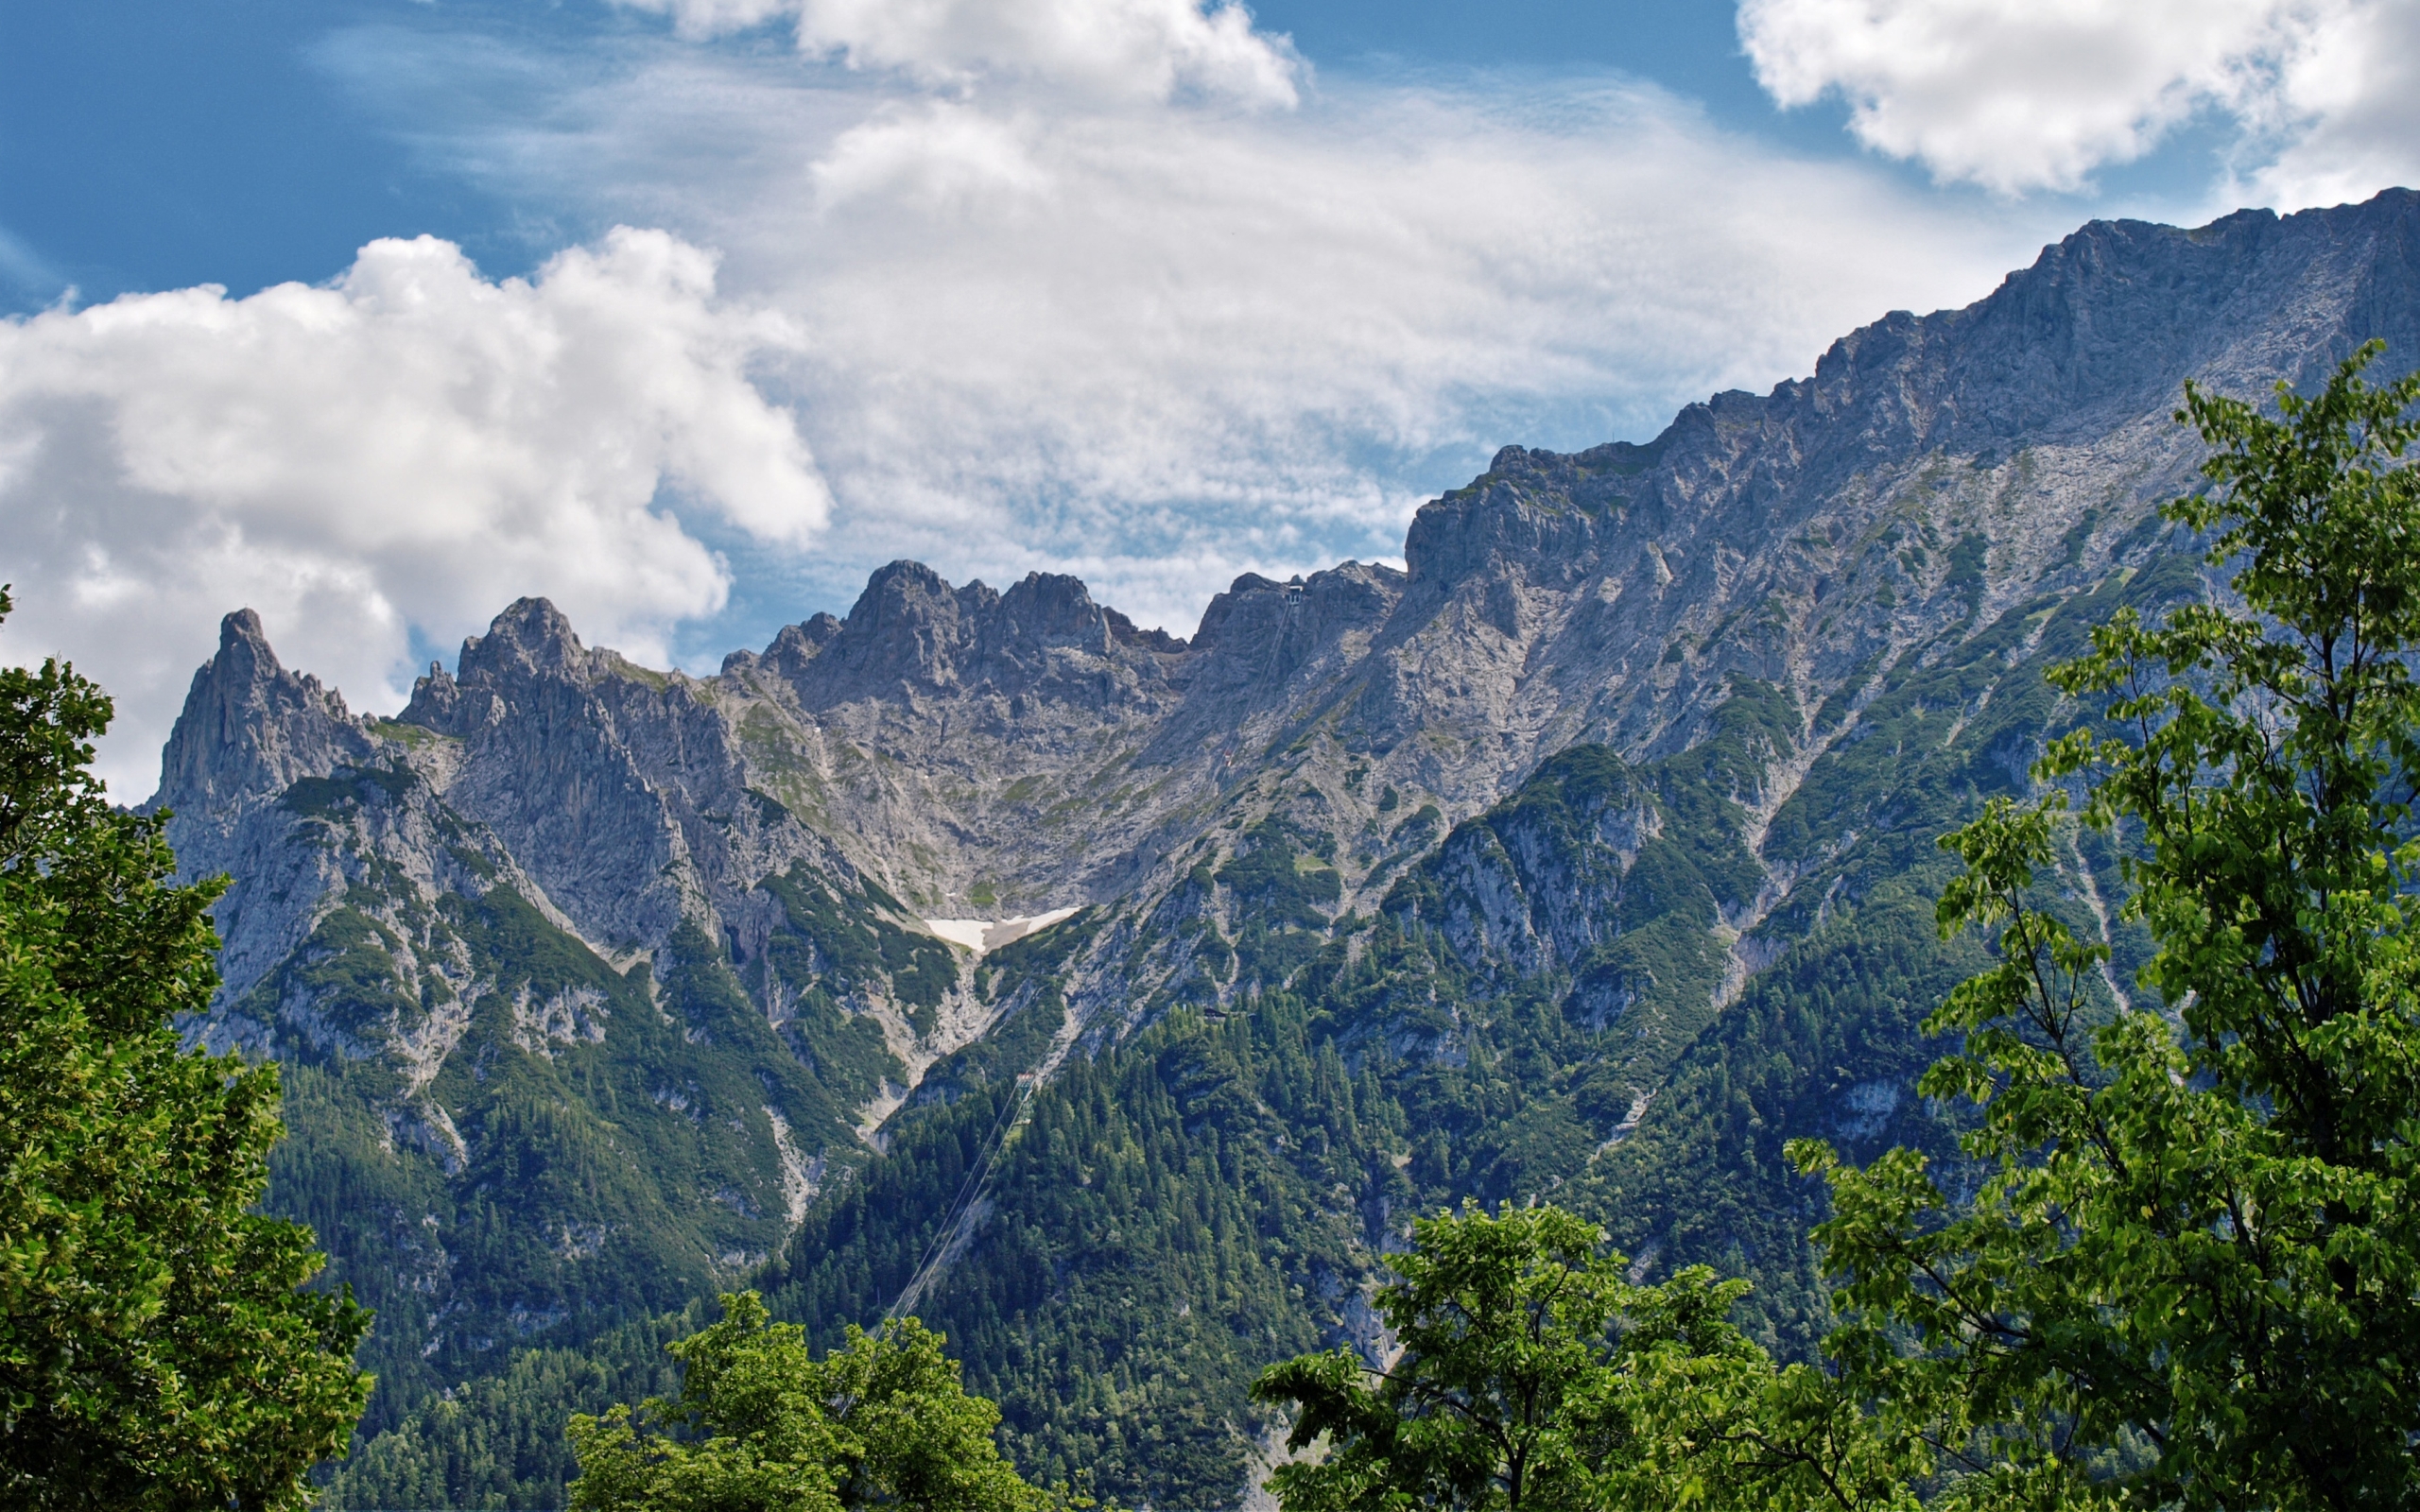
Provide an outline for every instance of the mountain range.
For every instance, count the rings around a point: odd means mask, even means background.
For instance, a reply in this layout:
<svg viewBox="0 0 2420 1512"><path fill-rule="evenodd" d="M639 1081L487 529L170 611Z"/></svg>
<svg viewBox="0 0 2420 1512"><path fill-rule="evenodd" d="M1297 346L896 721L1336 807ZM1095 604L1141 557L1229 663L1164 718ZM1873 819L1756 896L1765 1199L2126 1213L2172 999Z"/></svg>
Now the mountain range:
<svg viewBox="0 0 2420 1512"><path fill-rule="evenodd" d="M2246 397L2311 381L2373 336L2399 373L2420 353L2420 194L2393 190L2359 206L2175 227L2094 222L1964 310L1887 317L1835 342L1806 378L1689 405L1655 439L1560 454L1506 446L1480 476L1419 509L1395 567L1353 561L1284 583L1248 575L1212 600L1189 640L1138 627L1066 576L954 587L914 561L877 571L845 619L818 613L699 679L592 647L542 598L511 604L390 718L365 717L273 652L254 614L231 613L164 750L159 794L185 873L234 878L217 911L224 991L192 1037L283 1062L290 1133L275 1156L270 1206L314 1225L340 1280L376 1307L374 1403L331 1500L369 1507L560 1504L562 1417L660 1385L661 1349L718 1290L752 1284L818 1338L905 1310L945 1331L1028 1475L1080 1479L1126 1503L1199 1510L1246 1503L1276 1426L1243 1392L1261 1364L1340 1340L1384 1354L1366 1294L1415 1211L1547 1196L1603 1221L1641 1274L1702 1260L1756 1281L1744 1318L1784 1354L1810 1349L1827 1303L1803 1232L1821 1200L1779 1158L1782 1140L1820 1132L1858 1153L1910 1142L1950 1158L1956 1115L1913 1096L1925 1015L1979 955L1932 930L1942 833L1991 795L2022 792L2042 742L2094 716L2042 679L2107 614L2223 591L2155 506L2197 487L2201 444L2173 416L2186 380ZM2123 997L2144 941L2121 918L2117 851L2082 831L2061 865L2062 905L2114 946L2107 993Z"/></svg>

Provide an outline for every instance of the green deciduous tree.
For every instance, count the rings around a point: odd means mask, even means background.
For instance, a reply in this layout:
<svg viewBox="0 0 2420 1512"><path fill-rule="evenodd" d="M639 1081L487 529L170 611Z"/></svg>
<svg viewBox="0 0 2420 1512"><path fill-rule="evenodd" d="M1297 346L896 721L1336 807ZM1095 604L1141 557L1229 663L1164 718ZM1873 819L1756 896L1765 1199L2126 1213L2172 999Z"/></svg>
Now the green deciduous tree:
<svg viewBox="0 0 2420 1512"><path fill-rule="evenodd" d="M844 1346L814 1360L799 1326L771 1324L757 1293L725 1295L725 1318L669 1348L684 1370L678 1397L648 1400L638 1416L623 1405L603 1418L575 1417L569 1429L581 1469L571 1488L571 1505L588 1512L835 1512L890 1506L908 1512L1040 1512L1070 1499L1026 1485L995 1446L998 1413L992 1401L967 1394L940 1337L912 1317L899 1320L874 1334L851 1327Z"/></svg>
<svg viewBox="0 0 2420 1512"><path fill-rule="evenodd" d="M1403 1351L1391 1368L1374 1373L1350 1349L1303 1356L1270 1368L1254 1385L1257 1400L1295 1409L1292 1447L1301 1451L1324 1435L1333 1447L1324 1461L1281 1466L1271 1483L1291 1512L1396 1503L1519 1509L1569 1504L1577 1468L1564 1420L1568 1400L1599 1372L1610 1350L1610 1328L1627 1289L1618 1258L1603 1251L1598 1228L1558 1209L1510 1210L1495 1217L1474 1207L1462 1213L1415 1221L1415 1247L1391 1261L1397 1277L1377 1294L1376 1306Z"/></svg>
<svg viewBox="0 0 2420 1512"><path fill-rule="evenodd" d="M2052 679L2078 699L2106 699L2116 733L2085 730L2053 744L2036 773L2086 788L2081 822L2118 833L2131 852L2127 910L2157 942L2142 981L2159 1006L2114 1002L2103 946L2070 933L2038 885L2074 819L2061 792L2031 804L1998 803L1947 841L1968 868L1939 905L1942 928L1996 931L1998 965L1956 990L1928 1026L1964 1040L1921 1081L1924 1094L1979 1107L1957 1195L1908 1150L1850 1170L1815 1143L1794 1148L1803 1168L1829 1173L1835 1215L1817 1230L1851 1320L1831 1341L1854 1385L1900 1413L1941 1451L1944 1472L1981 1471L1962 1494L2192 1507L2398 1507L2420 1502L2420 936L2415 936L2413 778L2420 773L2420 478L2401 464L2420 377L2374 387L2360 378L2373 343L2308 399L2280 389L2278 417L2188 387L2186 413L2211 445L2211 491L2167 507L2171 521L2210 535L2209 562L2232 568L2240 608L2195 602L2153 624L2121 613Z"/></svg>
<svg viewBox="0 0 2420 1512"><path fill-rule="evenodd" d="M1279 1467L1269 1483L1288 1512L1367 1512L1389 1507L1451 1507L1507 1512L1707 1506L1763 1508L1874 1505L1903 1500L1908 1458L1889 1455L1861 1413L1812 1366L1781 1367L1725 1319L1747 1286L1695 1266L1654 1287L1632 1283L1597 1227L1557 1208L1505 1209L1494 1216L1476 1207L1414 1222L1414 1248L1391 1260L1395 1275L1374 1300L1402 1352L1386 1369L1373 1369L1349 1349L1302 1356L1264 1372L1254 1396L1295 1411L1289 1448L1317 1454Z"/></svg>
<svg viewBox="0 0 2420 1512"><path fill-rule="evenodd" d="M295 1507L307 1501L306 1470L342 1449L369 1390L351 1360L368 1318L351 1300L298 1290L322 1264L308 1229L250 1212L266 1184L266 1154L280 1133L276 1069L186 1049L172 1023L206 1008L216 986L216 939L205 912L218 885L177 886L160 819L113 811L90 769L93 739L112 714L109 697L68 667L47 661L39 671L0 667L0 1505L33 1508Z"/></svg>

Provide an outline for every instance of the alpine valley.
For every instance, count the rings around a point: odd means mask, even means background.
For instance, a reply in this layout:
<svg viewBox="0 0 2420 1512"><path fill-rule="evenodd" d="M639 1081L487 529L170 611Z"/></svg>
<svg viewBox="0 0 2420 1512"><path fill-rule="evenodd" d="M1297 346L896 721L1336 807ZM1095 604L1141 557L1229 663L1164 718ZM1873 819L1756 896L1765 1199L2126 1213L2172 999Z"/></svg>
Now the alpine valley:
<svg viewBox="0 0 2420 1512"><path fill-rule="evenodd" d="M186 873L235 879L217 909L225 989L193 1037L283 1062L287 1110L268 1205L308 1223L378 1321L363 1357L379 1387L329 1503L390 1508L561 1505L566 1417L665 1387L663 1346L744 1284L822 1342L907 1310L945 1332L1028 1477L1072 1479L1122 1504L1208 1510L1250 1502L1279 1427L1245 1393L1263 1364L1340 1340L1385 1350L1367 1290L1415 1211L1549 1196L1604 1223L1642 1277L1700 1260L1755 1281L1742 1317L1775 1350L1803 1357L1824 1328L1825 1293L1803 1234L1821 1200L1780 1159L1785 1138L1828 1135L1856 1159L1900 1142L1949 1154L1953 1117L1910 1091L1935 1054L1917 1024L1980 954L1933 929L1943 833L1992 795L2023 791L2041 743L2096 713L2060 700L2041 674L2112 612L2214 593L2219 577L2154 509L2198 484L2199 442L2171 418L2187 378L2239 396L2314 379L2371 336L2397 374L2420 359L2420 193L2330 211L2238 214L2192 232L2132 222L2090 224L1965 310L1889 317L1835 343L1808 378L1688 406L1655 440L1561 455L1507 446L1483 475L1419 509L1397 569L1351 561L1288 583L1246 576L1211 602L1189 642L1137 627L1063 576L954 587L913 561L878 571L845 620L820 613L699 679L593 647L544 600L513 603L390 718L363 718L274 653L251 612L230 614L164 752L159 795ZM2126 991L2143 941L2120 918L2116 851L2083 831L2064 861L2065 906L2115 947L2109 991Z"/></svg>

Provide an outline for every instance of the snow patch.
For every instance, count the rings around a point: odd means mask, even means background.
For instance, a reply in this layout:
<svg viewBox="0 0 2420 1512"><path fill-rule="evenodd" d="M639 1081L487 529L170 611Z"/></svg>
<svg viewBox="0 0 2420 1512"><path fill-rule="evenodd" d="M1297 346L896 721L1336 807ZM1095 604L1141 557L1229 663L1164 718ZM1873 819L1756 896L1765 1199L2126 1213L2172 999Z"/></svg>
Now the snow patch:
<svg viewBox="0 0 2420 1512"><path fill-rule="evenodd" d="M928 919L922 920L928 931L942 938L961 946L979 955L984 952L984 933L993 926L989 921L977 919Z"/></svg>
<svg viewBox="0 0 2420 1512"><path fill-rule="evenodd" d="M951 919L927 919L922 920L929 933L969 950L978 956L1047 928L1073 916L1079 909L1069 907L998 921Z"/></svg>

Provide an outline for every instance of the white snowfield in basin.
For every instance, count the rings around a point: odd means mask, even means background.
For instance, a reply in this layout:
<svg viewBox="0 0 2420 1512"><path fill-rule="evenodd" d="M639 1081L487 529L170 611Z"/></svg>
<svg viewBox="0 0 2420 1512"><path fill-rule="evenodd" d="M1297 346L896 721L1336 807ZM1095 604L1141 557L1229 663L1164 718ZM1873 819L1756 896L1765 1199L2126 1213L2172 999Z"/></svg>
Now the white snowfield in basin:
<svg viewBox="0 0 2420 1512"><path fill-rule="evenodd" d="M978 956L1063 921L1079 910L1071 907L996 921L977 919L926 919L922 921L934 936L967 948Z"/></svg>

